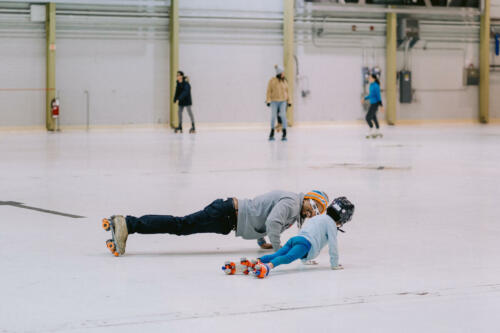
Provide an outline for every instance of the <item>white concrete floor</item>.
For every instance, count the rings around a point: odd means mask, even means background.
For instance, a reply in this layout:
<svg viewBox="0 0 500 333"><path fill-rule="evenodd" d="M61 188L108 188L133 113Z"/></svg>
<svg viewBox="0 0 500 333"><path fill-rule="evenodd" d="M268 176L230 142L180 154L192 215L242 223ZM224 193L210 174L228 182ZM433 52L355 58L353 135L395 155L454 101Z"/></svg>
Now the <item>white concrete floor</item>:
<svg viewBox="0 0 500 333"><path fill-rule="evenodd" d="M383 140L365 140L366 126L342 126L290 129L288 142L266 142L267 130L201 129L197 135L176 135L164 129L118 130L82 132L0 132L0 201L20 202L27 206L85 216L74 218L0 204L0 332L306 332L498 332L500 328L500 223L498 219L500 200L500 126L461 125L453 126L385 127ZM322 189L332 197L346 194L356 205L355 216L339 237L340 262L346 267L343 271L330 271L327 249L319 256L319 266L302 266L299 262L277 268L264 280L246 276L227 276L219 269L225 260L261 256L254 243L233 236L197 235L182 237L170 235L131 235L125 257L114 258L104 245L110 234L101 229L101 218L114 214L144 215L149 213L183 215L200 209L216 198L254 196L273 189L300 191ZM293 227L283 235L284 241L298 232Z"/></svg>

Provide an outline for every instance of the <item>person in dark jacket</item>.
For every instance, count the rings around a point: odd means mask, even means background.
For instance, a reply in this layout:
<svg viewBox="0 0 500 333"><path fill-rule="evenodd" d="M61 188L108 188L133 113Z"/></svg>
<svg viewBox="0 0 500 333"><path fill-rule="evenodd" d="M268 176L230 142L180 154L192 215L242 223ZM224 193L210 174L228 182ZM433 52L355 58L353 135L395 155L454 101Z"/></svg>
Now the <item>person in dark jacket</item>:
<svg viewBox="0 0 500 333"><path fill-rule="evenodd" d="M174 129L176 134L178 132L182 133L182 113L184 108L186 107L189 117L190 117L192 126L189 133L195 133L195 125L194 118L191 107L192 105L191 88L188 77L184 75L183 71L177 71L177 84L174 99L174 103L178 102L179 106L178 111L178 127Z"/></svg>

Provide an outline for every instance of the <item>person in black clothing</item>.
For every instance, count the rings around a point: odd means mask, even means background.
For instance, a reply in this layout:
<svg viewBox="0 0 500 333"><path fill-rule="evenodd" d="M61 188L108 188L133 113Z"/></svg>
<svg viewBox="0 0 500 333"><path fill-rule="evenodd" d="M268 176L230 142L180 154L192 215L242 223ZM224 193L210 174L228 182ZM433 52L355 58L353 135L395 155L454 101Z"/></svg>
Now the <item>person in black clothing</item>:
<svg viewBox="0 0 500 333"><path fill-rule="evenodd" d="M174 103L178 101L179 106L178 111L178 127L174 129L176 134L179 130L182 134L182 113L185 106L190 117L192 126L189 132L191 133L195 133L195 126L194 117L191 109L192 103L191 92L191 88L188 77L184 75L183 71L177 71L177 84L174 99Z"/></svg>

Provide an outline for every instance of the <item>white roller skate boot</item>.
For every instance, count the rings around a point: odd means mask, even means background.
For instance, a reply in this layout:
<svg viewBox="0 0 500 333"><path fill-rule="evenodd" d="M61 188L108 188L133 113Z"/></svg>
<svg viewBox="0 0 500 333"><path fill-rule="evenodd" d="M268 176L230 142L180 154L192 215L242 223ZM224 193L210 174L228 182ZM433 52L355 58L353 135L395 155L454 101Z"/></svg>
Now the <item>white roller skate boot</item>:
<svg viewBox="0 0 500 333"><path fill-rule="evenodd" d="M380 131L380 129L376 129L372 136L374 138L378 138L376 137L382 138L383 136L383 135Z"/></svg>
<svg viewBox="0 0 500 333"><path fill-rule="evenodd" d="M106 241L106 245L113 255L118 256L125 254L126 243L128 236L128 231L126 222L125 218L121 215L115 215L107 219L105 217L102 221L102 227L107 231L111 230L112 238Z"/></svg>
<svg viewBox="0 0 500 333"><path fill-rule="evenodd" d="M373 135L374 133L373 128L370 128L366 136L365 135L366 139L372 138L374 137Z"/></svg>

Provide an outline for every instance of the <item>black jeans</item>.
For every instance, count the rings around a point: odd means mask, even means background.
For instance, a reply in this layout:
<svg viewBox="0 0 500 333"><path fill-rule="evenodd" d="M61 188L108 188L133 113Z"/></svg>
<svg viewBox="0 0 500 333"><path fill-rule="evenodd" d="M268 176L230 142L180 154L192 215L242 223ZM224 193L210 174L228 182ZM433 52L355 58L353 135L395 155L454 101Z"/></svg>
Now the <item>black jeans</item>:
<svg viewBox="0 0 500 333"><path fill-rule="evenodd" d="M372 120L374 122L377 129L379 128L379 124L377 118L376 113L378 109L379 104L378 103L376 104L370 104L370 106L365 119L371 129L373 127Z"/></svg>
<svg viewBox="0 0 500 333"><path fill-rule="evenodd" d="M199 233L216 233L225 235L236 229L237 214L233 204L233 199L230 198L226 200L218 199L213 202L202 210L183 217L179 217L168 215L145 215L139 218L132 216L127 216L126 218L128 233L131 234L135 233L146 234L166 233L180 235L187 235Z"/></svg>

